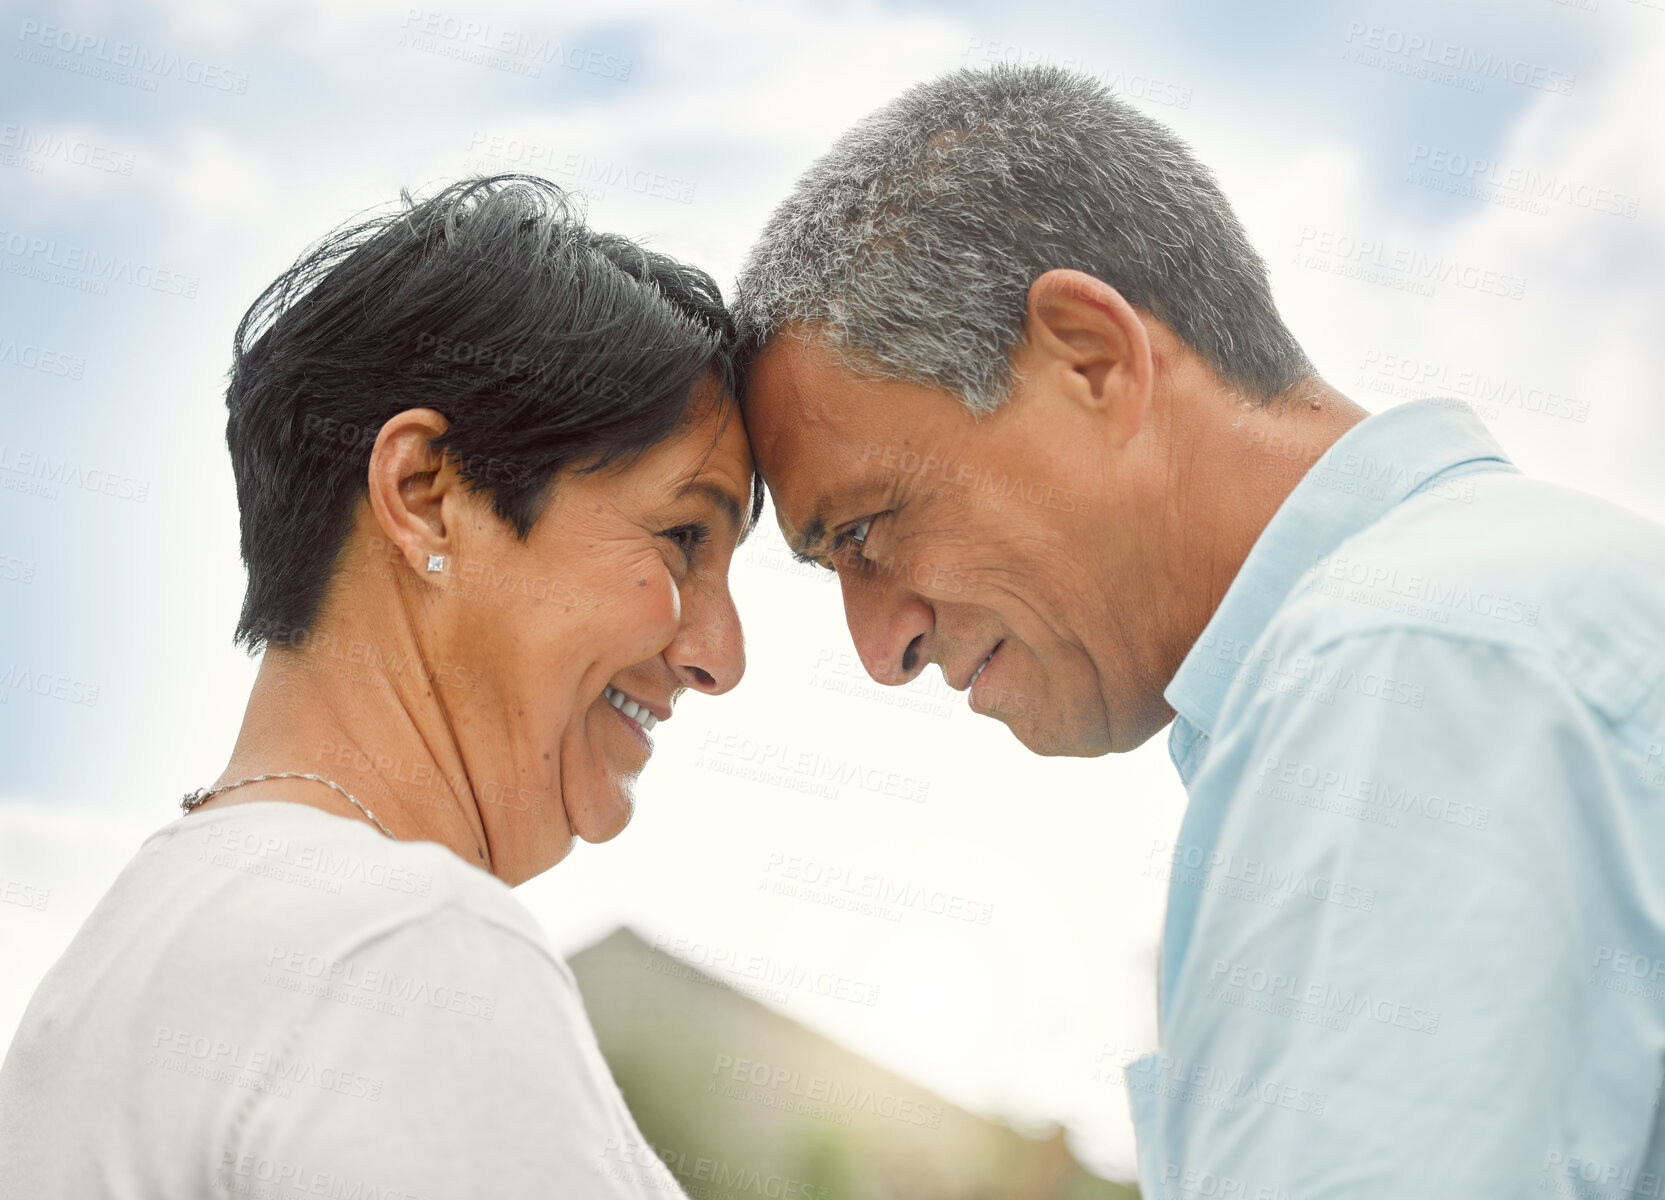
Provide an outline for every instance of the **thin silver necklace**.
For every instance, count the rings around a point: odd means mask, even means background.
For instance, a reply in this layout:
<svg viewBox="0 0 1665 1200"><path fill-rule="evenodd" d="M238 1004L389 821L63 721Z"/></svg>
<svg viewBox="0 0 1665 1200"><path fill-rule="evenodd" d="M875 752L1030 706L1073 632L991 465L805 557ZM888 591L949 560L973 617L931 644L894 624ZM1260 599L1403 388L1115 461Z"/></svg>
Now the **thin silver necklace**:
<svg viewBox="0 0 1665 1200"><path fill-rule="evenodd" d="M338 783L314 774L284 772L258 775L216 788L200 788L184 796L181 801L182 810L188 813L216 794L250 783L273 779L292 778L306 779L321 783L341 793L390 839L397 840L377 818L374 814Z"/></svg>

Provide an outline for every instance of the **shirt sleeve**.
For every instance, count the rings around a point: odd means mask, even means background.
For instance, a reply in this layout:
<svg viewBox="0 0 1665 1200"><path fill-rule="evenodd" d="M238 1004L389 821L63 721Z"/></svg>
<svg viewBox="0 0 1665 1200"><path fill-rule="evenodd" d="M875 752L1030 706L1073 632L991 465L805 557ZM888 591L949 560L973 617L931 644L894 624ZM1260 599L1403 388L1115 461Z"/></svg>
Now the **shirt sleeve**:
<svg viewBox="0 0 1665 1200"><path fill-rule="evenodd" d="M295 1022L259 1067L266 1083L246 1104L217 1159L214 1195L373 1196L378 1200L478 1196L503 1200L538 1197L667 1198L684 1194L637 1129L602 1057L569 969L550 952L521 934L454 907L404 925L331 963L323 975L311 969Z"/></svg>
<svg viewBox="0 0 1665 1200"><path fill-rule="evenodd" d="M1172 979L1164 978L1163 1048L1142 1079L1130 1075L1147 1196L1508 1197L1544 1194L1546 1162L1560 1143L1569 1080L1589 1007L1587 905L1600 857L1581 813L1615 802L1589 711L1546 662L1513 648L1403 629L1346 638L1323 653L1325 689L1288 689L1270 675L1251 680L1228 702L1220 740L1194 779L1182 845L1175 850L1168 919L1186 950Z"/></svg>

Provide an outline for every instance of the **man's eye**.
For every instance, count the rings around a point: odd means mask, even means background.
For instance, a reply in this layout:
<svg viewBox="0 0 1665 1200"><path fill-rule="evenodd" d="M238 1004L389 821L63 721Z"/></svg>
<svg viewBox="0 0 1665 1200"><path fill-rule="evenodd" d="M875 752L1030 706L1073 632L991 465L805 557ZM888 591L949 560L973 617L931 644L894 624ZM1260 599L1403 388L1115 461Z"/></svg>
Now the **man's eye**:
<svg viewBox="0 0 1665 1200"><path fill-rule="evenodd" d="M856 559L866 560L863 550L874 518L870 516L843 530L834 540L829 549L829 554L835 554L848 545L854 549Z"/></svg>

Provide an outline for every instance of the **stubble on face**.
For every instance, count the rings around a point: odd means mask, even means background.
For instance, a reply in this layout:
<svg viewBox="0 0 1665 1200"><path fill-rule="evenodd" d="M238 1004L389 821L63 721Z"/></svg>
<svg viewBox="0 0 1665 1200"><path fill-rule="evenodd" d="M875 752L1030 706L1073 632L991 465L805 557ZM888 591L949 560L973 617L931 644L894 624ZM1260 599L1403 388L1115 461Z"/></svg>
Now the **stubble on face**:
<svg viewBox="0 0 1665 1200"><path fill-rule="evenodd" d="M1022 395L978 421L952 393L932 387L863 377L818 340L782 337L759 358L748 391L748 422L760 467L769 483L783 533L793 548L831 564L839 572L851 634L868 672L881 683L901 683L932 661L939 664L949 685L962 688L993 648L1000 647L972 695L973 709L1003 721L1029 749L1039 754L1093 756L1113 749L1111 705L1102 683L1102 664L1116 655L1102 635L1117 631L1085 546L1102 535L1102 517L1071 453L1060 453L1041 425L1049 414L1025 410ZM852 524L873 516L865 560L839 541Z"/></svg>

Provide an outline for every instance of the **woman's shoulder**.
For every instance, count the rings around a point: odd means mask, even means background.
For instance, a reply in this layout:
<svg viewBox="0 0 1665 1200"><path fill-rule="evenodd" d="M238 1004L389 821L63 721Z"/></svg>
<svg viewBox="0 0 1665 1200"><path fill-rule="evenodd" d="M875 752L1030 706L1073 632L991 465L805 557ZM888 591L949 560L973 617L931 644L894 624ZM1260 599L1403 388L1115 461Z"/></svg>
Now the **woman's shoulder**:
<svg viewBox="0 0 1665 1200"><path fill-rule="evenodd" d="M298 805L274 802L242 805L175 821L145 840L41 983L31 1007L60 1025L120 1029L122 1041L138 1036L135 1018L165 1041L186 1034L226 1041L229 1021L244 1040L270 1039L286 1028L340 1015L409 1017L414 1027L427 1012L491 1017L501 992L528 997L569 1017L583 1012L575 980L534 917L502 882L435 843L390 841L372 827Z"/></svg>
<svg viewBox="0 0 1665 1200"><path fill-rule="evenodd" d="M427 940L430 960L448 953L464 960L505 938L519 943L566 985L572 974L549 947L540 924L504 883L437 843L389 839L368 824L282 801L258 802L182 817L146 840L101 907L119 926L133 909L132 895L146 895L151 930L167 936L169 956L208 962L244 957L252 946L272 965L297 964L328 979L343 974L343 956L411 934L443 929L467 930L459 935ZM109 930L132 938L140 929Z"/></svg>
<svg viewBox="0 0 1665 1200"><path fill-rule="evenodd" d="M396 1169L466 1194L478 1146L495 1141L518 1148L498 1169L526 1185L516 1195L552 1181L583 1194L624 1194L604 1176L609 1154L640 1140L596 1043L572 974L508 886L435 844L390 842L368 825L283 811L281 803L257 809L254 803L179 820L147 839L36 993L0 1079L0 1110L31 1113L29 1128L67 1127L117 1096L119 1111L105 1124L136 1161L171 1146L182 1173L210 1148L223 1165L267 1159L331 1162L367 1178Z"/></svg>

